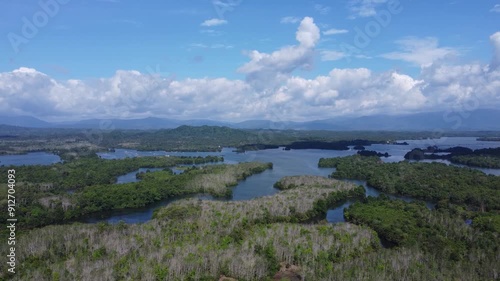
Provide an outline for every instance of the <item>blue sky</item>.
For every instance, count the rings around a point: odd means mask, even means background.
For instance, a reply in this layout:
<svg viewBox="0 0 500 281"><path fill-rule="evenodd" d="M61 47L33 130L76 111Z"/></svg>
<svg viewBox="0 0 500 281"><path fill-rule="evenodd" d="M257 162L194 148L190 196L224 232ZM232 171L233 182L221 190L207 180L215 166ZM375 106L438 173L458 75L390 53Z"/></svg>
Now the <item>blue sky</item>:
<svg viewBox="0 0 500 281"><path fill-rule="evenodd" d="M499 99L495 60L500 60L497 49L500 36L500 1L451 0L447 1L409 0L273 1L227 0L159 1L102 0L49 0L33 1L0 1L0 60L0 97L15 114L33 115L43 119L120 117L125 118L156 116L181 118L242 119L262 118L300 120L318 119L341 115L357 115L427 111L459 106L471 97L471 92L484 94L473 96L488 106ZM241 105L219 103L228 99L241 100ZM442 78L442 72L456 71L450 77ZM72 107L83 104L89 104L77 111ZM364 78L370 80L372 84L360 85ZM465 76L470 84L462 81Z"/></svg>

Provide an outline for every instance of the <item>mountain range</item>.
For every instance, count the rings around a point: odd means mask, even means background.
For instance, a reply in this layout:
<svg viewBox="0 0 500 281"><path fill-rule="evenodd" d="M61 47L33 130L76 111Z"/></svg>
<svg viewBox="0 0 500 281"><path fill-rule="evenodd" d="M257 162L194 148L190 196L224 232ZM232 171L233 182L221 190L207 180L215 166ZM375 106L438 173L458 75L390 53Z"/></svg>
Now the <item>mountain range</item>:
<svg viewBox="0 0 500 281"><path fill-rule="evenodd" d="M305 130L336 130L340 131L359 130L415 131L432 130L455 131L467 131L500 130L500 110L488 109L481 109L468 112L432 112L401 115L378 115L355 117L339 117L327 119L302 122L286 121L254 120L249 120L241 122L227 122L202 119L183 120L151 117L139 119L89 119L71 122L49 122L30 116L0 116L0 124L15 126L37 128L68 128L109 129L133 129L152 130L174 128L184 125L195 126L207 125L214 126L224 126L242 129L277 129L282 130L286 129Z"/></svg>

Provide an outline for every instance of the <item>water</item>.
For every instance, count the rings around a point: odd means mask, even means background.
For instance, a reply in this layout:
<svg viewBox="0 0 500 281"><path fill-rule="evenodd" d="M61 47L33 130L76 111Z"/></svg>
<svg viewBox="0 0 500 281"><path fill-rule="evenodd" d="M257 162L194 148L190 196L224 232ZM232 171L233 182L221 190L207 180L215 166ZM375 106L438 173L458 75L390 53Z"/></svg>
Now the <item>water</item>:
<svg viewBox="0 0 500 281"><path fill-rule="evenodd" d="M305 175L329 176L334 170L331 168L318 168L318 162L321 157L341 157L356 154L355 150L347 151L335 151L310 149L302 150L293 150L287 151L280 148L274 149L247 152L242 154L228 153L231 149L223 150L225 162L232 164L243 162L255 161L264 162L273 162L273 170L267 170L260 174L254 175L239 183L237 187L233 189L233 200L246 200L258 197L275 194L279 191L272 186L284 176Z"/></svg>
<svg viewBox="0 0 500 281"><path fill-rule="evenodd" d="M152 219L154 210L158 208L163 207L171 203L182 199L189 198L197 198L203 200L215 200L211 195L197 194L199 195L186 196L182 196L165 200L163 200L141 208L132 208L120 210L114 210L105 212L95 213L85 217L81 219L82 222L89 223L94 223L105 222L113 224L122 221L128 224L142 223Z"/></svg>
<svg viewBox="0 0 500 281"><path fill-rule="evenodd" d="M117 179L116 183L119 184L135 182L137 182L140 180L136 178L136 174L143 172L145 173L148 171L152 172L157 171L164 170L161 168L141 168L137 170L120 176Z"/></svg>
<svg viewBox="0 0 500 281"><path fill-rule="evenodd" d="M115 149L115 152L101 152L96 154L104 159L117 159L132 158L142 156L184 156L195 157L200 156L204 157L210 155L216 155L220 156L223 154L219 152L177 152L155 151L141 151L130 149Z"/></svg>
<svg viewBox="0 0 500 281"><path fill-rule="evenodd" d="M342 157L357 154L353 149L342 151L308 149L286 151L281 148L241 153L233 152L234 148L225 148L220 152L176 152L154 151L141 151L126 149L117 149L113 152L98 153L100 157L106 159L120 159L128 157L149 156L206 156L211 155L224 157L224 163L231 164L254 161L267 162L273 162L273 170L267 170L260 174L254 175L239 183L233 190L233 200L246 200L262 196L271 195L279 191L273 187L275 182L285 176L302 175L309 175L328 176L335 170L331 168L317 168L319 158L336 157ZM458 138L449 138L418 140L402 140L397 142L407 141L409 145L374 144L365 148L383 153L388 152L391 157L381 159L387 162L396 162L404 160L404 155L413 148L423 148L436 145L440 148L447 148L455 146L463 146L475 149L493 147L500 147L500 142L494 142L476 141L476 138L462 137ZM114 223L122 220L128 223L136 223L145 222L151 219L154 209L169 204L173 199L169 199L148 206L144 208L122 210L98 214L85 221L92 223L103 221ZM8 163L16 165L49 164L61 161L57 155L39 152L22 155L12 155L0 156L0 164ZM353 203L349 201L339 203L340 205L328 211L326 219L330 222L343 222L343 209ZM353 181L364 186L367 196L379 196L380 192L368 186L362 181ZM135 175L138 170L120 177L118 182L136 181ZM500 175L500 169L490 169L476 168L488 174ZM410 201L414 199L408 197L401 197L391 196L389 197ZM196 197L206 199L213 199L209 197L197 195ZM425 202L429 208L433 208L432 202ZM447 160L433 160L449 164ZM179 173L183 170L174 168L174 172Z"/></svg>
<svg viewBox="0 0 500 281"><path fill-rule="evenodd" d="M394 200L402 200L406 202L422 201L423 200L418 200L408 196L402 196L387 194L376 189L368 185L367 185L366 181L356 180L344 180L350 182L351 182L357 185L361 185L364 187L366 196L378 197L383 194ZM346 200L348 201L341 202L331 208L327 211L326 220L331 223L345 222L345 219L343 215L344 209L348 207L356 201L350 200ZM428 209L432 210L435 209L435 203L430 201L423 201Z"/></svg>
<svg viewBox="0 0 500 281"><path fill-rule="evenodd" d="M500 147L500 142L486 141L477 141L475 137L443 137L438 139L407 140L402 140L397 142L406 142L409 144L407 145L374 144L370 146L366 146L366 150L372 150L383 153L388 152L391 156L387 158L381 157L382 161L387 162L399 162L405 160L403 155L415 148L426 148L429 146L436 146L441 149L445 149L457 146L467 147L473 149L491 148Z"/></svg>
<svg viewBox="0 0 500 281"><path fill-rule="evenodd" d="M442 159L426 159L418 161L428 163L436 162L454 166L466 168L470 168L482 171L484 173L489 175L493 175L500 176L500 169L481 168L477 167L473 167L465 165L452 163L448 160Z"/></svg>
<svg viewBox="0 0 500 281"><path fill-rule="evenodd" d="M27 165L48 165L60 162L61 160L59 156L51 153L43 152L29 152L31 153L16 155L0 155L0 166L8 166L12 165L16 166Z"/></svg>
<svg viewBox="0 0 500 281"><path fill-rule="evenodd" d="M273 169L254 175L239 183L233 190L233 200L246 200L268 195L272 195L280 191L273 187L274 183L285 176L302 175L309 175L328 176L335 170L331 168L317 168L319 158L336 157L342 157L357 154L355 150L351 149L346 151L322 150L311 149L286 151L281 148L256 151L250 151L243 153L235 153L233 148L225 148L220 152L171 152L157 151L145 152L133 150L118 149L114 152L100 153L101 158L114 159L128 157L160 155L183 156L200 156L215 155L224 157L224 163L231 164L254 161L267 162L273 162ZM387 158L383 157L381 159L387 162L398 162L404 160L404 155L413 148L423 148L436 145L440 148L447 148L455 146L465 146L473 149L493 147L500 147L500 142L479 142L474 138L468 137L464 138L449 138L418 140L403 140L398 142L406 141L409 145L374 144L365 148L383 153L387 152L392 156ZM348 201L335 206L327 212L327 221L332 223L344 221L343 210L354 202ZM154 208L168 204L170 200L158 205L149 206L147 211L136 212L131 209L130 216L137 222L144 222L150 219ZM351 181L356 184L365 186L367 196L378 196L382 193L368 185L363 181ZM118 215L104 218L107 222L115 222L120 220L129 221L127 210ZM388 195L390 198L403 200L408 202L415 201L412 197ZM500 175L500 170L476 168L486 173ZM434 209L434 202L424 202L429 209ZM451 163L443 160L436 160L440 162Z"/></svg>

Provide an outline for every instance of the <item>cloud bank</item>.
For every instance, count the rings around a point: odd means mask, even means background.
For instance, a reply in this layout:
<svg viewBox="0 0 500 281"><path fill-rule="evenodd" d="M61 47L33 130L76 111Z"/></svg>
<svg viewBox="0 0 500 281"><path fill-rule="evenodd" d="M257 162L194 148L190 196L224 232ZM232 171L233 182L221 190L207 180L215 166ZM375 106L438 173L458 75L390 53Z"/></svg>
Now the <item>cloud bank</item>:
<svg viewBox="0 0 500 281"><path fill-rule="evenodd" d="M184 119L197 118L237 121L251 119L292 120L300 121L327 118L344 115L394 114L468 107L500 107L500 31L490 36L490 41L495 51L489 64L474 63L459 65L447 64L444 59L453 50L438 46L437 40L430 38L408 38L398 41L401 51L385 55L391 59L397 59L421 65L421 74L415 78L397 71L375 72L365 68L332 69L325 75L309 78L299 77L300 70L307 70L313 67L314 59L319 55L328 60L338 59L338 53L322 53L315 50L320 38L320 31L312 18L305 17L300 22L295 35L297 43L268 53L251 50L246 53L249 60L237 69L246 79L208 78L191 78L180 80L142 73L134 70L119 70L111 77L89 80L57 80L37 70L25 67L9 72L0 73L0 110L11 114L30 115L49 120L60 120L94 118L138 118L152 116Z"/></svg>

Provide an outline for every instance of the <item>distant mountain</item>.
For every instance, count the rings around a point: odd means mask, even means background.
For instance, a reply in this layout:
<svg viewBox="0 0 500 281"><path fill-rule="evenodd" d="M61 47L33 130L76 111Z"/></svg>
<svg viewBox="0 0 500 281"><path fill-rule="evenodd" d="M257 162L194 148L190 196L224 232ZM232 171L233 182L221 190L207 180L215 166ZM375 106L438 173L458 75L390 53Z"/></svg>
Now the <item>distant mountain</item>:
<svg viewBox="0 0 500 281"><path fill-rule="evenodd" d="M282 121L258 120L249 120L241 122L226 122L202 119L181 120L151 117L139 119L91 119L72 122L49 123L30 116L6 117L0 117L0 124L15 126L38 128L60 128L117 129L134 129L151 130L176 128L183 125L196 126L224 126L239 129L278 129L313 130L336 130L340 131L351 130L373 130L406 131L441 130L447 131L454 130L458 131L477 130L500 130L500 110L486 109L481 109L469 112L433 112L399 115L377 115L357 117L341 117L303 122Z"/></svg>
<svg viewBox="0 0 500 281"><path fill-rule="evenodd" d="M51 126L51 123L46 122L31 116L0 116L0 124L14 126L22 127L37 128L46 128Z"/></svg>
<svg viewBox="0 0 500 281"><path fill-rule="evenodd" d="M334 123L342 130L404 130L411 131L434 130L446 130L444 131L454 130L458 131L462 130L500 130L500 110L481 109L469 112L453 112L449 111L420 113L404 115L382 115L366 116L349 119Z"/></svg>
<svg viewBox="0 0 500 281"><path fill-rule="evenodd" d="M61 128L77 128L100 129L140 129L147 130L152 129L175 128L183 124L175 120L162 118L148 117L149 118L135 119L91 119L74 122L53 123L56 127Z"/></svg>
<svg viewBox="0 0 500 281"><path fill-rule="evenodd" d="M277 129L277 130L294 128L299 127L300 123L288 121L286 122L276 122L269 120L248 120L242 122L236 123L229 125L235 128L246 129Z"/></svg>

